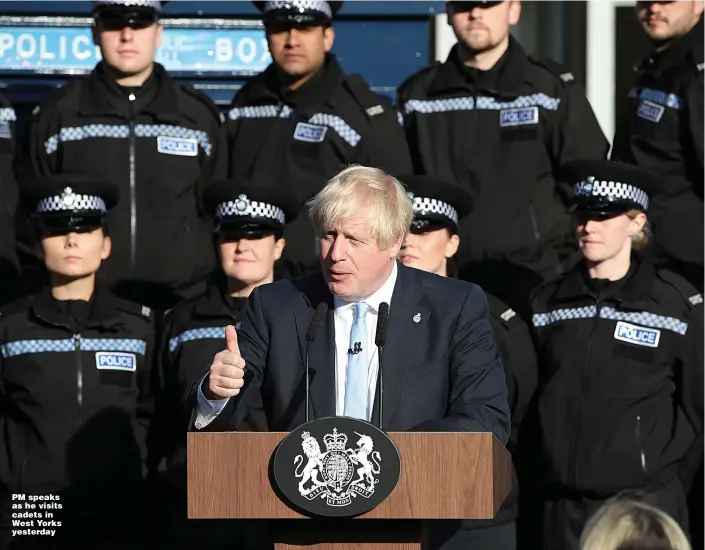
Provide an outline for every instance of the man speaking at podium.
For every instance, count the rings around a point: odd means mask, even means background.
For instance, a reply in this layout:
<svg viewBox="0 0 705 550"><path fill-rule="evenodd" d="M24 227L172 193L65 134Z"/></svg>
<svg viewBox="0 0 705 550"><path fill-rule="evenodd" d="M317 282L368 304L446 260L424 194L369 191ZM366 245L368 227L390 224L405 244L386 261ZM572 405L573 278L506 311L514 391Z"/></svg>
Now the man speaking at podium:
<svg viewBox="0 0 705 550"><path fill-rule="evenodd" d="M207 374L190 390L188 398L197 430L235 431L257 395L261 393L270 431L291 431L306 421L308 405L313 419L334 416L354 417L378 424L379 404L375 399L378 371L383 370L383 429L387 431L437 431L492 432L503 445L507 442L510 426L505 377L488 318L488 305L482 290L476 285L406 267L395 260L414 217L410 199L400 181L375 168L350 166L334 177L309 203L311 220L319 237L322 273L260 286L251 295L239 330L227 327L225 350L216 354ZM383 302L389 305L388 331L380 364L375 338L377 319ZM310 373L310 404L306 402L306 360ZM428 210L441 212L452 206L430 202Z"/></svg>

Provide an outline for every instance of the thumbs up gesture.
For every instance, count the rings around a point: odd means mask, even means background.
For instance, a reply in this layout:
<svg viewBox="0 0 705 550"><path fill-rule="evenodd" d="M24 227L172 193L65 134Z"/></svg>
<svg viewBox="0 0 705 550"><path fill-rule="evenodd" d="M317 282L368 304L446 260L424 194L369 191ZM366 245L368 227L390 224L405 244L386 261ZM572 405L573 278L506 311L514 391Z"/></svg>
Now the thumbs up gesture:
<svg viewBox="0 0 705 550"><path fill-rule="evenodd" d="M225 334L226 349L216 354L210 368L208 387L204 389L204 396L210 400L218 400L237 396L244 384L244 374L245 362L239 351L236 329L232 326L227 326Z"/></svg>

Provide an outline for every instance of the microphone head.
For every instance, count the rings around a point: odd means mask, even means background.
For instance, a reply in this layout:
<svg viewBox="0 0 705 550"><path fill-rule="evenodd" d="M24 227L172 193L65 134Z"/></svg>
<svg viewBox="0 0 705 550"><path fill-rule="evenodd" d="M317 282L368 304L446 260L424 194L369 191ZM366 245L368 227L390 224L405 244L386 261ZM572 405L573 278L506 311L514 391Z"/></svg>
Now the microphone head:
<svg viewBox="0 0 705 550"><path fill-rule="evenodd" d="M324 302L318 303L318 305L315 313L307 331L306 338L311 343L315 338L322 324L326 314L328 310L328 304Z"/></svg>
<svg viewBox="0 0 705 550"><path fill-rule="evenodd" d="M377 324L375 339L375 346L381 347L385 345L387 334L388 326L389 306L386 302L382 302L379 307L378 313Z"/></svg>

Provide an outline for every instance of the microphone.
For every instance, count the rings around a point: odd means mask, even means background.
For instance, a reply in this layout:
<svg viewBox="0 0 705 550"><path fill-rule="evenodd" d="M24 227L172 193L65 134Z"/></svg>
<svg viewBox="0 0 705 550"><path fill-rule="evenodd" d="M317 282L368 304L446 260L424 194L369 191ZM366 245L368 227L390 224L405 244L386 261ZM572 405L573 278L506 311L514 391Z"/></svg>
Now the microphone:
<svg viewBox="0 0 705 550"><path fill-rule="evenodd" d="M309 422L310 398L309 356L309 347L315 339L328 311L328 305L324 302L318 303L318 305L306 334L306 342L305 381L305 398L306 402L305 407L305 423Z"/></svg>
<svg viewBox="0 0 705 550"><path fill-rule="evenodd" d="M386 342L388 327L389 306L386 302L382 302L379 306L375 339L375 344L378 348L378 373L376 393L379 405L379 429L382 430L383 422L383 374L382 361L383 349Z"/></svg>

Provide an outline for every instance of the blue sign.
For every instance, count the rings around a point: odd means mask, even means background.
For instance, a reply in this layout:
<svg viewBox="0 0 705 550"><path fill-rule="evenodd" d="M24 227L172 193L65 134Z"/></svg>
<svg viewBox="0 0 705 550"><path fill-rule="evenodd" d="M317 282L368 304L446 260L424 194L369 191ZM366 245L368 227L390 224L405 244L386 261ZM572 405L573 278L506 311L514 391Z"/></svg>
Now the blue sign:
<svg viewBox="0 0 705 550"><path fill-rule="evenodd" d="M261 72L270 64L271 60L266 41L264 30L255 28L230 28L220 29L198 28L172 28L164 27L162 46L157 51L156 60L171 72L234 74L247 74ZM0 29L0 72L17 71L71 73L90 72L101 58L99 48L93 44L92 33L90 27L38 27L29 26L5 26Z"/></svg>

